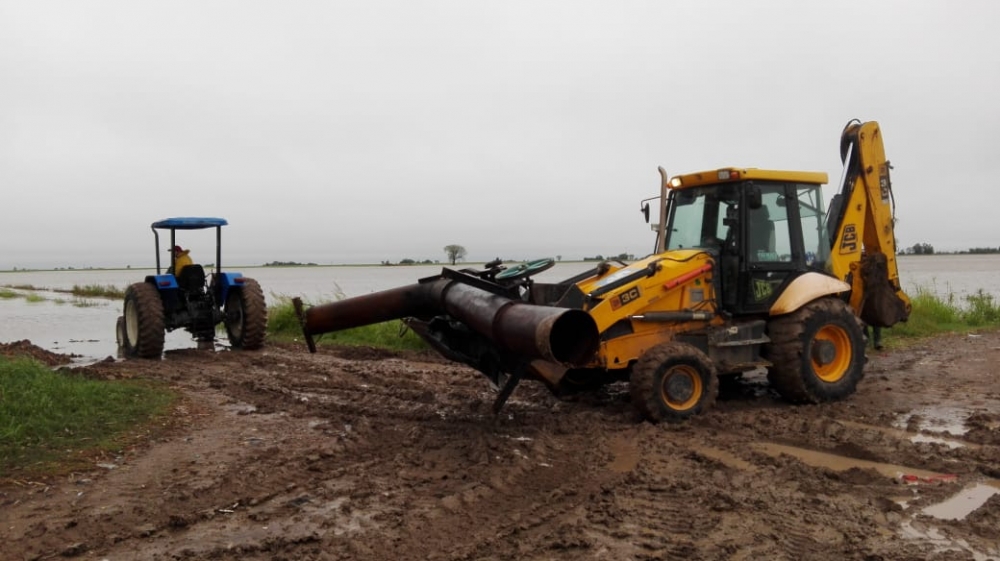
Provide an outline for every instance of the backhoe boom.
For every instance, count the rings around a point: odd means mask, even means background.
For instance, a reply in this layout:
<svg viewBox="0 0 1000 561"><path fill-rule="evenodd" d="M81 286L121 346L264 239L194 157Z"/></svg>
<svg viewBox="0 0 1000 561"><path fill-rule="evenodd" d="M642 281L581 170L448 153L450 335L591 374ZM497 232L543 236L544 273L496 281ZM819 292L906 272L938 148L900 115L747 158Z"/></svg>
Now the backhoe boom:
<svg viewBox="0 0 1000 561"><path fill-rule="evenodd" d="M888 327L909 317L910 305L909 299L901 288L896 260L896 242L894 234L894 201L890 176L891 165L886 158L880 129L877 121L861 122L854 119L844 128L841 141L841 156L845 166L844 179L840 193L834 197L830 211L828 228L832 243L830 263L835 276L851 284L852 288L849 304L859 313L863 321L873 326Z"/></svg>

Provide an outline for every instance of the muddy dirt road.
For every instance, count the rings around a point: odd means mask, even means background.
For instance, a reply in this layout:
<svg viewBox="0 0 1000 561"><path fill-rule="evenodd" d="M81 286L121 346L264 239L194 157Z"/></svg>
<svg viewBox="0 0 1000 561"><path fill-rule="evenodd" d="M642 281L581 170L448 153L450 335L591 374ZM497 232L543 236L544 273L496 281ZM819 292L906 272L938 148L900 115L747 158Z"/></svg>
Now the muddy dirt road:
<svg viewBox="0 0 1000 561"><path fill-rule="evenodd" d="M755 377L723 394L716 408L690 423L655 426L637 421L624 386L558 401L537 384L522 383L498 418L489 412L493 396L485 379L468 369L429 357L389 355L373 351L324 350L312 356L302 348L270 346L259 352L172 351L161 361L107 361L80 370L92 377L146 377L166 380L184 395L167 425L116 456L96 460L92 470L39 482L13 476L0 484L0 555L4 559L392 559L748 559L980 560L1000 557L1000 334L940 338L903 351L872 353L860 391L846 402L819 406L791 406L779 400Z"/></svg>

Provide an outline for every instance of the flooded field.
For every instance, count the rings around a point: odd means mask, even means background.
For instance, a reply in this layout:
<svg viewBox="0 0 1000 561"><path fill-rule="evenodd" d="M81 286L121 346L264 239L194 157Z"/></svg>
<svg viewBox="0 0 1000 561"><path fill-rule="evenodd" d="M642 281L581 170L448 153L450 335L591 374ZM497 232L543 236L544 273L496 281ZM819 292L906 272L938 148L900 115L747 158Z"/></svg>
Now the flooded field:
<svg viewBox="0 0 1000 561"><path fill-rule="evenodd" d="M85 360L101 359L115 353L114 324L123 303L99 298L78 299L61 292L41 290L15 290L23 294L32 293L39 297L37 302L22 298L0 298L0 342L28 339L45 348L60 352L78 354ZM291 268L255 267L236 269L260 283L269 302L281 297L300 296L313 304L387 289L414 283L421 278L439 274L443 264L411 266L343 266ZM966 297L981 290L1000 300L1000 255L936 255L932 256L899 256L899 267L904 286L912 294L919 289L931 291L943 298L951 297L960 306ZM124 288L155 271L139 269L97 270L0 272L0 287L22 286L65 291L77 286L97 285ZM591 267L593 263L573 262L559 264L535 277L540 281L553 282L568 278ZM186 348L191 344L185 332L168 333L167 348Z"/></svg>

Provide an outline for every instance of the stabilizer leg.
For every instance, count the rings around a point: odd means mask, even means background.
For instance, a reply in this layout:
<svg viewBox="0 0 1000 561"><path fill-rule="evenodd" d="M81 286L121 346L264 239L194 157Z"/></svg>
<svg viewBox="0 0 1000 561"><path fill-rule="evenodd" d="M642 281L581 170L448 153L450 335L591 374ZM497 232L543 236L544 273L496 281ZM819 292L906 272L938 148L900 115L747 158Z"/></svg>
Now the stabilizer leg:
<svg viewBox="0 0 1000 561"><path fill-rule="evenodd" d="M495 415L499 413L503 406L510 396L522 378L522 371L519 367L506 380L494 402L493 407L493 411Z"/></svg>

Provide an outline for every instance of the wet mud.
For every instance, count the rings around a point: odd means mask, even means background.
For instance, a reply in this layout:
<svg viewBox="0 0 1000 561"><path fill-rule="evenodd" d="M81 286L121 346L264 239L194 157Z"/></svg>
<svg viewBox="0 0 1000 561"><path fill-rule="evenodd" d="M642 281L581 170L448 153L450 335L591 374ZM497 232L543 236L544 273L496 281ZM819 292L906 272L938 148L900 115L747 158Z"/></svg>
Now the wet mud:
<svg viewBox="0 0 1000 561"><path fill-rule="evenodd" d="M536 384L521 384L498 417L490 412L494 393L480 374L429 355L399 355L379 351L322 349L314 355L299 347L273 345L256 352L175 350L160 361L107 361L76 369L95 377L145 377L166 381L183 395L165 425L114 457L96 459L92 470L36 480L9 473L0 484L0 537L4 559L384 559L637 559L1000 560L1000 334L941 337L901 351L872 353L857 394L842 402L812 406L792 406L771 393L762 376L750 376L726 389L714 409L687 423L652 425L638 420L624 384L559 399Z"/></svg>

